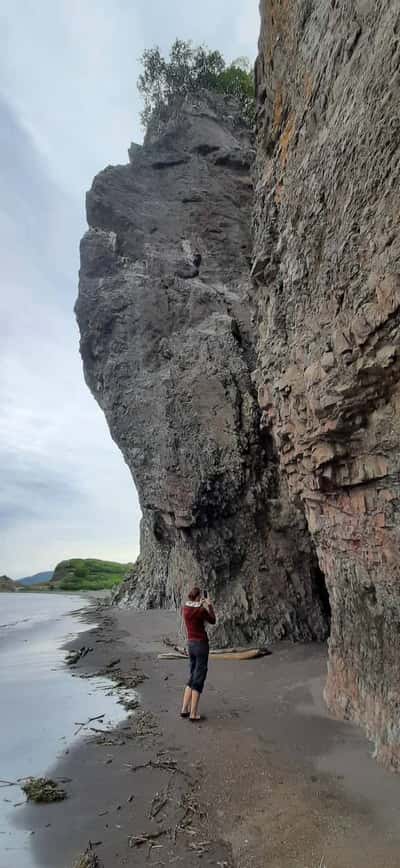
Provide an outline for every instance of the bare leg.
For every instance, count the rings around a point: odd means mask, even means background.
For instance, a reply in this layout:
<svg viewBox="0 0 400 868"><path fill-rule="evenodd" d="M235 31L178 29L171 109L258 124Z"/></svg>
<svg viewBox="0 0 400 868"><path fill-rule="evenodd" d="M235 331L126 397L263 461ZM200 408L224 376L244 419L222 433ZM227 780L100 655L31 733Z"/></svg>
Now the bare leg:
<svg viewBox="0 0 400 868"><path fill-rule="evenodd" d="M198 712L198 708L201 694L197 691L193 689L192 691L190 715L191 719L199 719L200 716Z"/></svg>
<svg viewBox="0 0 400 868"><path fill-rule="evenodd" d="M186 714L190 711L192 696L192 690L190 687L186 687L184 693L183 697L182 712L180 713Z"/></svg>

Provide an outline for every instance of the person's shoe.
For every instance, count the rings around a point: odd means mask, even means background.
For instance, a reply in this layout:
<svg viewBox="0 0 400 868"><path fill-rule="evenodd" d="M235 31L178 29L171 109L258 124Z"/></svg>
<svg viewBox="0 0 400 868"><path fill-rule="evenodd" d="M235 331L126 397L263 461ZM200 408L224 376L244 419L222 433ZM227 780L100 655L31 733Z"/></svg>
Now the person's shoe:
<svg viewBox="0 0 400 868"><path fill-rule="evenodd" d="M183 710L180 714L181 718L189 718L190 716L189 712L183 712Z"/></svg>

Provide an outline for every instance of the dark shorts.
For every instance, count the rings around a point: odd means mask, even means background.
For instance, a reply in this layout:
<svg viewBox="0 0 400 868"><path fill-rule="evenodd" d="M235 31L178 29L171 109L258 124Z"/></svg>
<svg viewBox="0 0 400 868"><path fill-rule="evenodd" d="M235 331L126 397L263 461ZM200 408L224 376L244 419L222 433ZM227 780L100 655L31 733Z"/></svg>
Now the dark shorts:
<svg viewBox="0 0 400 868"><path fill-rule="evenodd" d="M195 690L200 693L202 692L207 675L208 667L209 647L208 642L200 641L192 641L188 643L188 649L190 661L190 676L188 682L188 687Z"/></svg>

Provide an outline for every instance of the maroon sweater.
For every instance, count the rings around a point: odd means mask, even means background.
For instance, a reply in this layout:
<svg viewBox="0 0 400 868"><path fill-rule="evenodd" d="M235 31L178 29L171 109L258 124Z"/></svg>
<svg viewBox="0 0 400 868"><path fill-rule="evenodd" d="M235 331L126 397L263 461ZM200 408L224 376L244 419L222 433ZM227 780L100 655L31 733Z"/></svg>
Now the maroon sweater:
<svg viewBox="0 0 400 868"><path fill-rule="evenodd" d="M208 637L205 628L205 623L216 624L216 618L212 605L208 610L204 607L194 607L185 605L183 608L183 616L187 631L188 641L208 641Z"/></svg>

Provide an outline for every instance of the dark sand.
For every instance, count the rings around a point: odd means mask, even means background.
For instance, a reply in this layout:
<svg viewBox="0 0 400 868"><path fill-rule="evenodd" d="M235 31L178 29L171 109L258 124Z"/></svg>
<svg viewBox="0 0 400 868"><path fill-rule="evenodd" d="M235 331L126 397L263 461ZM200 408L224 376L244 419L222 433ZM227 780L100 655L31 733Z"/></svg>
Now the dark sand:
<svg viewBox="0 0 400 868"><path fill-rule="evenodd" d="M39 868L71 868L75 859L91 840L104 868L124 866L173 865L189 868L199 865L234 868L400 868L400 778L381 769L370 756L371 749L358 727L331 719L321 699L326 667L326 647L317 645L277 645L270 656L250 662L212 661L202 707L208 719L197 726L179 718L179 708L186 675L186 661L158 661L163 636L176 637L176 615L162 612L135 613L104 610L103 623L89 634L81 634L76 645L88 644L96 650L75 666L75 673L84 675L103 670L111 661L120 660L113 668L116 679L134 685L141 671L149 677L138 686L142 707L117 729L106 735L88 731L88 740L72 751L52 771L53 775L70 778L68 800L56 805L23 808L18 822L33 831L33 847ZM155 837L137 847L133 838L151 834ZM133 771L132 767L150 762L154 764Z"/></svg>

